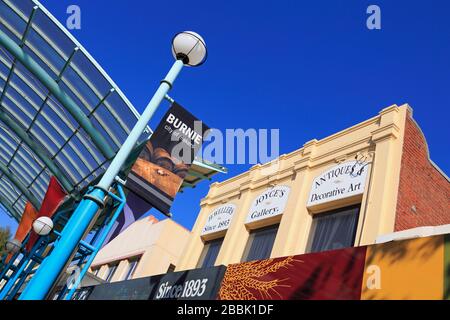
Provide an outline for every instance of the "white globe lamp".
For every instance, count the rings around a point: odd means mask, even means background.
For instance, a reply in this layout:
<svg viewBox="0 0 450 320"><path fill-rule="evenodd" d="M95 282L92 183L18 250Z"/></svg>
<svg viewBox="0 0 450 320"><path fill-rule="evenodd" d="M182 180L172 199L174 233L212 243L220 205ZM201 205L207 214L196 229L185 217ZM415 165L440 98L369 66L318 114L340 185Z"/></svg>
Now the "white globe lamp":
<svg viewBox="0 0 450 320"><path fill-rule="evenodd" d="M43 216L38 218L33 222L33 229L38 235L43 236L48 235L51 231L53 228L53 223L50 217Z"/></svg>
<svg viewBox="0 0 450 320"><path fill-rule="evenodd" d="M203 38L198 34L194 32L190 31L184 31L175 35L172 41L172 52L174 57L178 60L182 60L185 65L190 66L198 66L202 64L206 61L207 55L207 51L205 42Z"/></svg>
<svg viewBox="0 0 450 320"><path fill-rule="evenodd" d="M8 240L5 246L8 253L14 254L20 251L22 244L18 239L11 239L13 240Z"/></svg>

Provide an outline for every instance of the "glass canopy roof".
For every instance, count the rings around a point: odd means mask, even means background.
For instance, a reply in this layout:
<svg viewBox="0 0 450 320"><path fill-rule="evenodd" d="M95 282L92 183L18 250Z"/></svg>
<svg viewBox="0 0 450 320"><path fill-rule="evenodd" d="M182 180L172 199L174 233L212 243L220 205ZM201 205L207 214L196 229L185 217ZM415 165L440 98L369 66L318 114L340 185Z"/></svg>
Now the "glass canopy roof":
<svg viewBox="0 0 450 320"><path fill-rule="evenodd" d="M107 153L108 148L100 149L86 130L67 108L18 57L4 46L0 46L0 189L2 203L13 214L21 214L27 200L33 201L38 208L44 196L50 176L58 174L57 178L69 192L83 187L104 171L106 166L112 155L116 152L136 121L138 113L113 82L84 49L46 9L36 1L24 0L17 1L1 0L0 5L0 31L2 36L13 41L24 54L38 64L42 69L74 103L78 109L92 125L93 131L104 139L112 152ZM23 139L23 133L32 141L32 146ZM49 170L48 160L54 163L56 168Z"/></svg>
<svg viewBox="0 0 450 320"><path fill-rule="evenodd" d="M53 174L68 192L77 192L102 174L137 120L140 115L107 74L76 40L37 0L0 0L0 203L16 220L20 219L26 202L31 201L38 209L45 194L50 178ZM193 167L203 171L193 173L187 181L189 187L198 182L198 177L210 177L212 167L200 161ZM148 137L150 131L148 127L141 140Z"/></svg>

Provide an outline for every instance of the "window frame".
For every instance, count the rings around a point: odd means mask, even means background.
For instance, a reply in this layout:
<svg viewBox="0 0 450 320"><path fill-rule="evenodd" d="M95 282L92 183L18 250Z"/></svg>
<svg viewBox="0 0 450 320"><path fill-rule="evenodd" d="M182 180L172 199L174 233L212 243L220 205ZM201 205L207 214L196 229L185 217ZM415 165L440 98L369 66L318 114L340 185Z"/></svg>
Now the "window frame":
<svg viewBox="0 0 450 320"><path fill-rule="evenodd" d="M118 263L114 263L116 264L109 264L108 267L107 274L106 272L105 282L110 283L116 272L118 267Z"/></svg>
<svg viewBox="0 0 450 320"><path fill-rule="evenodd" d="M279 231L280 223L278 223L280 222L268 225L258 228L250 230L245 248L241 258L241 262L245 262L257 260L262 260L270 258L270 257L272 253L274 244ZM273 238L272 249L271 249L268 257L248 260L248 257L251 251L250 251L252 247L255 236L258 232L262 232L271 229L276 230L275 234Z"/></svg>
<svg viewBox="0 0 450 320"><path fill-rule="evenodd" d="M318 220L317 219L333 215L339 214L346 210L357 209L356 215L356 219L353 234L350 248L355 246L356 237L358 233L359 223L360 223L361 211L362 203L356 203L358 204L349 205L313 214L312 219L311 227L309 232L307 245L305 253L314 253L328 251L334 249L329 249L318 251L311 251L314 241L317 225ZM346 249L350 247L345 247Z"/></svg>
<svg viewBox="0 0 450 320"><path fill-rule="evenodd" d="M203 268L212 267L214 266L221 249L224 241L224 236L204 241L202 251L197 262L196 268ZM205 261L205 259L207 256L210 249L211 242L212 243L217 243L220 242L220 246L217 252L217 254L212 265L204 265Z"/></svg>
<svg viewBox="0 0 450 320"><path fill-rule="evenodd" d="M100 267L95 267L94 269L90 269L92 270L92 274L95 276L98 276L100 269Z"/></svg>
<svg viewBox="0 0 450 320"><path fill-rule="evenodd" d="M125 274L122 280L131 280L137 268L140 261L140 255L139 257L135 257L127 259L128 264L126 273ZM133 265L133 266L130 265L134 264Z"/></svg>

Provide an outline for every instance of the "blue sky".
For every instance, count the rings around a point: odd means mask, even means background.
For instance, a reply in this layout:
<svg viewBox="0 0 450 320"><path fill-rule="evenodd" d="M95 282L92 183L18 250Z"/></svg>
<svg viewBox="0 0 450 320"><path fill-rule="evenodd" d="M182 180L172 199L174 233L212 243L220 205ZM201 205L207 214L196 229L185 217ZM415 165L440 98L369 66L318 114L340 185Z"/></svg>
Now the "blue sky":
<svg viewBox="0 0 450 320"><path fill-rule="evenodd" d="M139 111L146 105L159 82L172 63L170 40L175 33L184 30L195 30L205 38L209 51L208 61L202 67L185 69L177 81L171 94L176 100L211 127L222 129L231 128L280 128L280 153L287 153L300 147L308 140L322 138L375 115L383 108L393 104L409 103L414 108L414 116L423 130L428 141L432 159L448 174L450 170L449 150L450 62L450 25L448 21L450 2L441 0L431 2L406 0L380 1L345 0L339 1L208 1L126 1L42 0L43 4L63 23L67 18L66 7L75 3L81 7L81 30L72 30L74 35L111 76ZM174 219L188 228L192 227L199 210L199 200L207 194L209 182L204 182L195 189L187 190L176 198L173 208ZM366 8L374 3L381 8L382 30L367 30L366 25ZM229 174L217 176L214 180L221 180L247 170L251 165L228 165ZM164 105L152 121L153 128L168 107ZM0 225L15 225L4 214L0 214Z"/></svg>

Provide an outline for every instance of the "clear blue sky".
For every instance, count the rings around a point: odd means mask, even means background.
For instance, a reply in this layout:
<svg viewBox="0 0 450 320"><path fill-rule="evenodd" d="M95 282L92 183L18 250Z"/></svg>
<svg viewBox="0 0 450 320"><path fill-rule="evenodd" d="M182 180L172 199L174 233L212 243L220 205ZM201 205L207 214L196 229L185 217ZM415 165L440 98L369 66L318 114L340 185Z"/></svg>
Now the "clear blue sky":
<svg viewBox="0 0 450 320"><path fill-rule="evenodd" d="M201 68L184 70L171 93L173 97L212 128L280 128L280 153L286 153L295 150L312 138L322 138L375 115L383 108L393 104L409 103L428 140L432 159L448 174L450 170L449 150L450 82L450 26L449 22L450 2L445 0L425 1L398 0L394 1L362 1L358 0L324 1L194 1L126 1L42 0L43 4L63 23L67 18L66 9L69 4L79 4L82 14L82 29L71 31L110 75L140 112L172 63L170 40L177 31L193 30L205 37L209 51L209 60ZM190 229L199 211L199 200L207 194L208 182L203 182L201 186L183 193L176 198L173 209L174 219ZM370 31L366 27L366 8L371 4L380 5L382 15L382 29ZM231 165L227 176L217 176L214 180L221 180L247 170L249 165ZM0 225L12 224L3 213L0 217ZM164 106L155 118L160 119Z"/></svg>

